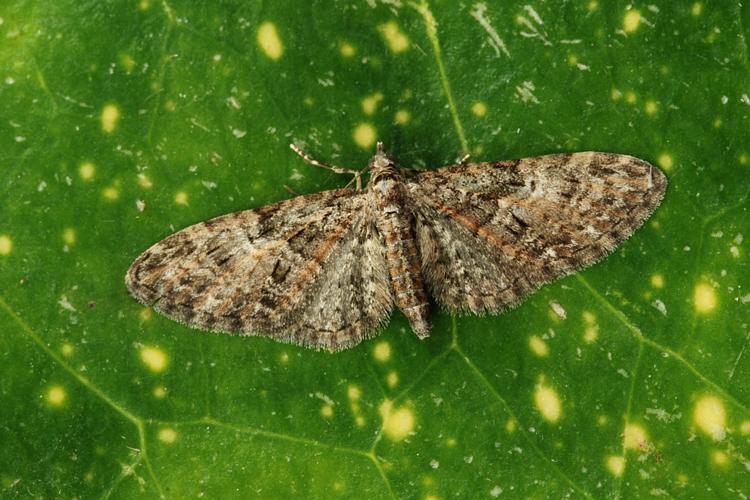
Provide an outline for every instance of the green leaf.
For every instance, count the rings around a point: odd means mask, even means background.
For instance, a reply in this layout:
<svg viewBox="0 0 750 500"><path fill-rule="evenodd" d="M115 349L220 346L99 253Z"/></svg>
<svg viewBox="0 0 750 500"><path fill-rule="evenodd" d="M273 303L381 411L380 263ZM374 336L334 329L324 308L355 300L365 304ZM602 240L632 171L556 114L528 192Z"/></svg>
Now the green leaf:
<svg viewBox="0 0 750 500"><path fill-rule="evenodd" d="M356 497L360 498L539 497L738 497L750 491L750 293L748 289L749 185L748 9L737 2L565 2L333 1L325 2L57 1L7 0L0 8L0 170L0 305L1 419L0 490L3 497ZM243 338L193 331L139 306L125 291L124 273L139 252L178 229L210 217L289 198L285 184L301 194L339 187L350 180L303 164L286 146L298 140L317 158L348 167L364 166L378 138L406 165L436 169L470 150L475 160L498 160L564 151L597 150L631 154L661 165L671 180L665 200L651 221L609 258L586 271L545 287L520 307L499 317L454 317L435 311L433 337L419 342L398 313L381 336L335 356L257 338Z"/></svg>

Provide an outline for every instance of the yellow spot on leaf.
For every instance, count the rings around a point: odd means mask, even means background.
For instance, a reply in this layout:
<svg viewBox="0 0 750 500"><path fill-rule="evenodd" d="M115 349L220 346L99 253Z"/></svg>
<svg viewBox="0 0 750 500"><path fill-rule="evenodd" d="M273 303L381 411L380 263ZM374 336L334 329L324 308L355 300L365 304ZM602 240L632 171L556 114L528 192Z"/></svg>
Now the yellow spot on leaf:
<svg viewBox="0 0 750 500"><path fill-rule="evenodd" d="M702 14L703 6L701 2L696 2L692 5L691 10L691 14L696 17Z"/></svg>
<svg viewBox="0 0 750 500"><path fill-rule="evenodd" d="M633 9L626 11L623 20L623 30L627 33L633 33L638 29L641 22L641 15L640 11Z"/></svg>
<svg viewBox="0 0 750 500"><path fill-rule="evenodd" d="M750 163L750 155L744 152L739 155L738 160L741 165L746 166Z"/></svg>
<svg viewBox="0 0 750 500"><path fill-rule="evenodd" d="M472 105L471 110L474 115L478 117L484 117L487 113L487 107L485 103L483 102L477 102Z"/></svg>
<svg viewBox="0 0 750 500"><path fill-rule="evenodd" d="M355 418L355 424L359 427L364 427L364 426L366 422L363 416L359 415Z"/></svg>
<svg viewBox="0 0 750 500"><path fill-rule="evenodd" d="M385 400L380 407L380 412L383 419L383 430L386 436L395 441L400 441L407 437L413 431L415 424L415 417L412 411L406 407L394 408L391 401Z"/></svg>
<svg viewBox="0 0 750 500"><path fill-rule="evenodd" d="M714 450L711 454L711 460L717 465L723 467L729 464L729 456L725 452L718 450Z"/></svg>
<svg viewBox="0 0 750 500"><path fill-rule="evenodd" d="M138 180L138 185L142 188L146 189L150 189L153 185L153 184L150 178L144 174L138 174L137 178Z"/></svg>
<svg viewBox="0 0 750 500"><path fill-rule="evenodd" d="M156 373L164 371L167 367L168 361L167 355L163 351L157 347L143 347L140 353L141 359L143 362L151 371Z"/></svg>
<svg viewBox="0 0 750 500"><path fill-rule="evenodd" d="M725 437L726 429L726 416L724 406L721 400L714 396L702 396L696 403L693 414L693 419L698 428L713 439L718 441Z"/></svg>
<svg viewBox="0 0 750 500"><path fill-rule="evenodd" d="M283 54L284 48L281 40L279 36L275 25L271 22L266 21L260 25L257 32L257 41L263 51L267 57L273 60L278 60Z"/></svg>
<svg viewBox="0 0 750 500"><path fill-rule="evenodd" d="M625 466L625 457L613 455L606 458L606 466L609 472L616 477L619 477L623 474Z"/></svg>
<svg viewBox="0 0 750 500"><path fill-rule="evenodd" d="M712 125L713 125L714 128L721 128L722 124L723 123L721 118L720 117L716 117Z"/></svg>
<svg viewBox="0 0 750 500"><path fill-rule="evenodd" d="M644 106L644 109L647 115L655 115L658 111L659 108L658 103L652 100L647 100Z"/></svg>
<svg viewBox="0 0 750 500"><path fill-rule="evenodd" d="M64 404L67 395L63 387L58 385L54 385L48 388L45 398L50 405L59 407Z"/></svg>
<svg viewBox="0 0 750 500"><path fill-rule="evenodd" d="M88 181L93 179L95 175L95 167L93 163L89 162L83 162L79 167L79 175L84 181Z"/></svg>
<svg viewBox="0 0 750 500"><path fill-rule="evenodd" d="M706 314L710 312L717 306L717 300L715 290L709 283L703 282L697 284L694 290L693 298L694 306L697 312Z"/></svg>
<svg viewBox="0 0 750 500"><path fill-rule="evenodd" d="M750 434L750 420L746 420L741 423L740 427L740 431L743 435L747 435Z"/></svg>
<svg viewBox="0 0 750 500"><path fill-rule="evenodd" d="M128 74L132 72L135 67L136 63L134 59L128 53L120 54L120 62L123 67Z"/></svg>
<svg viewBox="0 0 750 500"><path fill-rule="evenodd" d="M597 10L599 5L597 0L592 0L588 3L587 7L590 12Z"/></svg>
<svg viewBox="0 0 750 500"><path fill-rule="evenodd" d="M607 424L608 422L609 421L607 416L602 414L602 415L597 416L596 422L598 426L602 427L603 426Z"/></svg>
<svg viewBox="0 0 750 500"><path fill-rule="evenodd" d="M339 49L340 53L343 57L348 58L352 57L356 53L356 49L350 44L346 42L342 42L339 46Z"/></svg>
<svg viewBox="0 0 750 500"><path fill-rule="evenodd" d="M533 353L540 357L545 357L549 354L549 350L548 346L545 341L536 335L532 335L529 339L529 347Z"/></svg>
<svg viewBox="0 0 750 500"><path fill-rule="evenodd" d="M361 123L353 130L353 138L355 143L360 147L364 149L371 149L375 143L377 135L375 128L370 123Z"/></svg>
<svg viewBox="0 0 750 500"><path fill-rule="evenodd" d="M517 426L517 422L516 420L511 418L506 421L505 428L506 432L511 433L512 433L516 430Z"/></svg>
<svg viewBox="0 0 750 500"><path fill-rule="evenodd" d="M71 245L75 244L76 240L76 233L75 229L71 228L67 228L63 230L62 236L63 242L67 245Z"/></svg>
<svg viewBox="0 0 750 500"><path fill-rule="evenodd" d="M642 426L635 424L627 424L624 429L623 434L623 445L625 449L632 449L646 451L648 444L648 437L646 431Z"/></svg>
<svg viewBox="0 0 750 500"><path fill-rule="evenodd" d="M108 187L102 190L102 195L106 200L110 201L114 201L118 199L119 197L119 191L117 188L113 187Z"/></svg>
<svg viewBox="0 0 750 500"><path fill-rule="evenodd" d="M325 418L329 418L333 416L333 408L330 404L326 404L321 407L320 414Z"/></svg>
<svg viewBox="0 0 750 500"><path fill-rule="evenodd" d="M376 360L380 362L386 362L390 359L391 353L391 349L390 344L386 341L382 341L375 345L373 352L373 355Z"/></svg>
<svg viewBox="0 0 750 500"><path fill-rule="evenodd" d="M112 133L116 128L120 117L120 113L119 109L116 105L112 104L108 104L103 108L100 119L101 121L102 130L107 133Z"/></svg>
<svg viewBox="0 0 750 500"><path fill-rule="evenodd" d="M552 388L545 385L543 381L536 385L534 396L535 405L543 417L547 420L553 423L557 422L561 415L561 403L558 393Z"/></svg>
<svg viewBox="0 0 750 500"><path fill-rule="evenodd" d="M73 354L74 350L74 346L68 343L66 343L62 345L60 350L63 355L67 357L71 356Z"/></svg>
<svg viewBox="0 0 750 500"><path fill-rule="evenodd" d="M651 285L655 288L663 288L665 283L664 280L663 276L660 274L655 274L651 276L650 281Z"/></svg>
<svg viewBox="0 0 750 500"><path fill-rule="evenodd" d="M621 99L623 94L622 93L619 89L615 88L614 87L611 91L611 96L612 100L616 101Z"/></svg>
<svg viewBox="0 0 750 500"><path fill-rule="evenodd" d="M161 386L158 386L153 389L152 393L154 397L158 399L162 399L166 396L167 392L166 388L165 388Z"/></svg>
<svg viewBox="0 0 750 500"><path fill-rule="evenodd" d="M142 308L140 312L139 311L139 316L142 321L147 321L151 319L152 317L152 310L149 308Z"/></svg>
<svg viewBox="0 0 750 500"><path fill-rule="evenodd" d="M403 125L409 122L411 118L411 114L406 110L400 110L395 113L394 121L396 124Z"/></svg>
<svg viewBox="0 0 750 500"><path fill-rule="evenodd" d="M356 401L360 399L361 395L361 390L358 386L354 385L350 385L348 388L347 393L348 398L352 401Z"/></svg>
<svg viewBox="0 0 750 500"><path fill-rule="evenodd" d="M399 379L398 374L394 371L392 371L387 375L386 380L387 384L390 388L394 388L398 383Z"/></svg>
<svg viewBox="0 0 750 500"><path fill-rule="evenodd" d="M410 45L409 39L400 29L398 25L395 21L390 21L384 24L381 24L378 28L387 43L390 50L397 54L408 49Z"/></svg>
<svg viewBox="0 0 750 500"><path fill-rule="evenodd" d="M174 429L170 428L163 428L159 430L158 439L162 442L169 444L171 444L175 442L177 438L177 433Z"/></svg>
<svg viewBox="0 0 750 500"><path fill-rule="evenodd" d="M383 98L383 94L379 92L373 94L362 99L361 104L362 109L364 113L368 115L372 115L376 110L378 104Z"/></svg>
<svg viewBox="0 0 750 500"><path fill-rule="evenodd" d="M151 5L151 1L149 0L141 0L139 3L139 9L142 11L146 11L150 9Z"/></svg>
<svg viewBox="0 0 750 500"><path fill-rule="evenodd" d="M662 168L667 171L671 170L674 164L673 158L670 154L666 153L661 153L657 160L658 165Z"/></svg>
<svg viewBox="0 0 750 500"><path fill-rule="evenodd" d="M586 343L590 344L594 342L598 339L598 325L590 325L586 327L584 332L583 339Z"/></svg>
<svg viewBox="0 0 750 500"><path fill-rule="evenodd" d="M637 95L632 91L627 91L625 94L625 100L630 104L634 104L637 100Z"/></svg>
<svg viewBox="0 0 750 500"><path fill-rule="evenodd" d="M176 204L183 205L187 205L188 203L188 198L187 193L180 191L182 192L177 192L174 199Z"/></svg>
<svg viewBox="0 0 750 500"><path fill-rule="evenodd" d="M2 234L4 235L0 235L0 255L9 255L12 251L13 247L13 243L11 239L8 235Z"/></svg>
<svg viewBox="0 0 750 500"><path fill-rule="evenodd" d="M288 353L284 352L280 355L279 361L283 364L288 364L290 358L289 357Z"/></svg>

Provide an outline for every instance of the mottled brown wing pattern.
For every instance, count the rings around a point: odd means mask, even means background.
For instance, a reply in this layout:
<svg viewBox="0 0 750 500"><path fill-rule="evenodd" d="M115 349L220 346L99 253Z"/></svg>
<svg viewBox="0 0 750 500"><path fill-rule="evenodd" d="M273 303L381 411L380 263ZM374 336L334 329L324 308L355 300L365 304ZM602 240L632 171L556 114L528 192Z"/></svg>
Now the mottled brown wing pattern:
<svg viewBox="0 0 750 500"><path fill-rule="evenodd" d="M135 261L127 273L126 282L130 293L140 301L172 318L198 328L251 335L259 334L309 347L337 350L349 347L374 334L387 319L393 306L381 239L373 236L374 224L364 193L343 189L299 197L255 210L249 210L226 215L188 227L155 244Z"/></svg>
<svg viewBox="0 0 750 500"><path fill-rule="evenodd" d="M602 258L640 227L661 201L668 183L661 171L642 160L624 155L586 152L545 156L511 161L460 165L418 174L407 182L407 190L416 225L416 233L422 261L422 272L431 293L438 303L455 312L488 313L501 311L516 304L544 284L594 263Z"/></svg>

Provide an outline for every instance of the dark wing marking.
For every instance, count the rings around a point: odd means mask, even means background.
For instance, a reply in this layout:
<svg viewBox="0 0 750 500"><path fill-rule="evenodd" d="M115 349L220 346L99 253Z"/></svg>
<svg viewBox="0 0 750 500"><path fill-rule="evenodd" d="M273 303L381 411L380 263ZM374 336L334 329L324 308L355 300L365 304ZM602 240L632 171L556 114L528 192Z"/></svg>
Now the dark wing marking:
<svg viewBox="0 0 750 500"><path fill-rule="evenodd" d="M217 331L269 336L279 340L309 347L336 350L350 347L370 336L386 321L393 306L382 244L376 233L364 194L345 189L299 197L276 204L226 215L185 228L151 247L134 262L126 276L127 287L135 298L172 318L198 328Z"/></svg>
<svg viewBox="0 0 750 500"><path fill-rule="evenodd" d="M594 263L610 252L642 225L659 204L665 192L667 181L661 171L644 161L629 156L603 153L588 152L583 153L552 155L502 162L460 165L422 173L409 180L407 186L415 221L424 277L432 294L437 301L453 311L479 313L498 312L516 304L544 284Z"/></svg>

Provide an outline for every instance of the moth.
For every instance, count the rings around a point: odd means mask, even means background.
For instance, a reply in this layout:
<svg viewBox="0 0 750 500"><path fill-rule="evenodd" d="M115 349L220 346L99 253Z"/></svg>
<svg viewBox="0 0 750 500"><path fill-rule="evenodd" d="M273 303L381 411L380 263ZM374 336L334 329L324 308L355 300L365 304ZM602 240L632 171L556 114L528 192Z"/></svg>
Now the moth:
<svg viewBox="0 0 750 500"><path fill-rule="evenodd" d="M347 170L316 161L292 144L292 148L312 165L354 175L355 186L301 196L263 207L225 215L192 225L158 242L137 258L127 272L126 285L132 297L173 319L200 329L246 335L262 335L302 346L333 351L349 348L380 332L395 306L404 314L417 338L430 336L430 297L451 313L494 314L515 306L542 285L600 261L645 222L662 200L668 183L662 171L643 160L625 155L596 152L557 154L507 161L458 164L417 173L401 168L380 143L364 171ZM369 172L369 182L362 188L361 175Z"/></svg>

